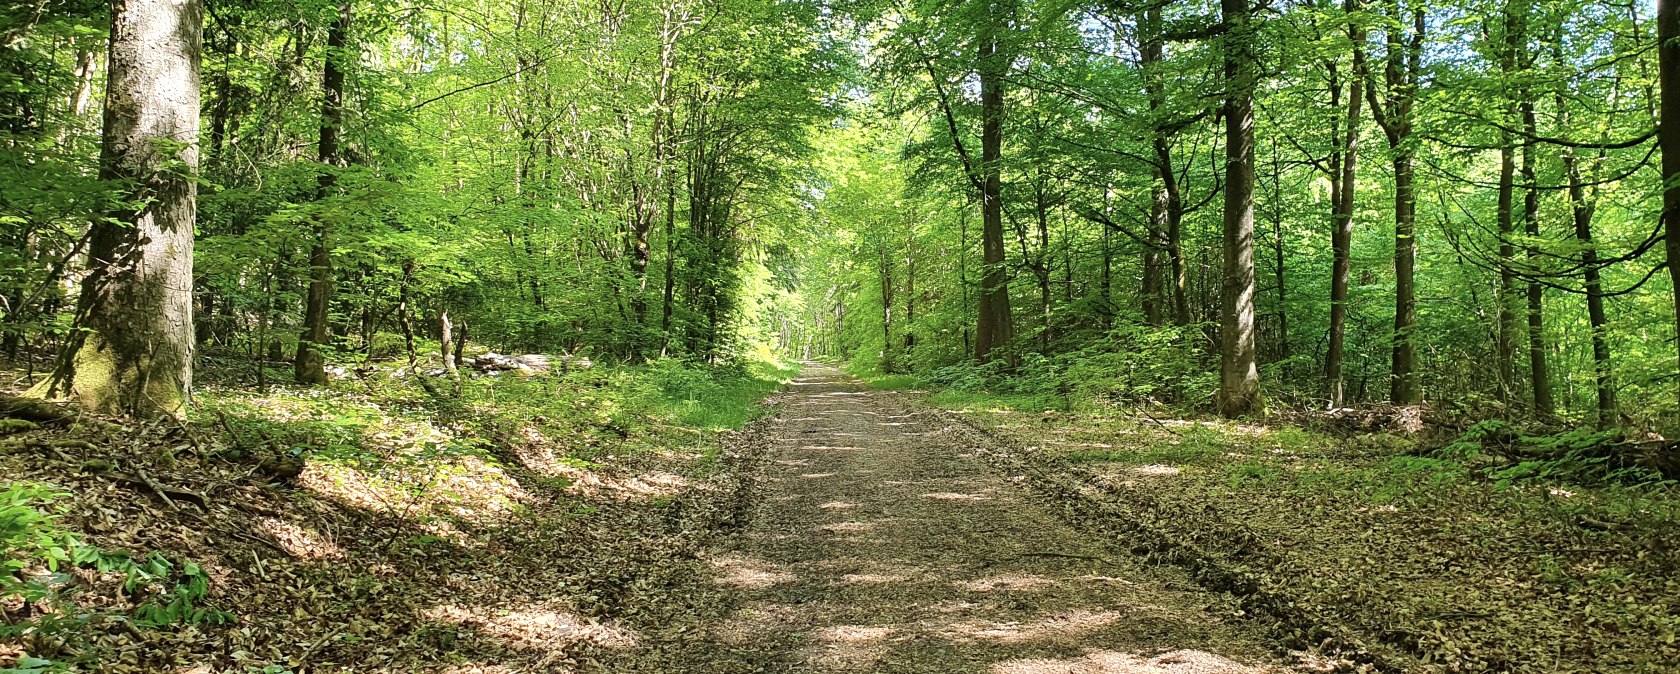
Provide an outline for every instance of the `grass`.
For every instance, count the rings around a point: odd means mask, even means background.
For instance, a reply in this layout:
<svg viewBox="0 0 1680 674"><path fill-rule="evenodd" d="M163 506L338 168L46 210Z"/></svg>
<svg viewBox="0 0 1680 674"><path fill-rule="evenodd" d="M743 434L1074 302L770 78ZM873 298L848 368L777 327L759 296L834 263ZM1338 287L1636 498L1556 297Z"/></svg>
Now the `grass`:
<svg viewBox="0 0 1680 674"><path fill-rule="evenodd" d="M716 431L738 429L754 419L761 413L757 403L781 388L799 372L797 366L755 361L743 367L722 367L693 377L695 370L685 367L681 374L658 364L647 366L642 371L652 378L654 386L647 404L657 414L680 426L697 430Z"/></svg>
<svg viewBox="0 0 1680 674"><path fill-rule="evenodd" d="M933 394L927 398L929 403L943 408L967 412L1036 412L1060 408L1060 402L1053 397L1031 394L960 391L954 390L945 390Z"/></svg>
<svg viewBox="0 0 1680 674"><path fill-rule="evenodd" d="M898 374L883 374L879 375L862 377L866 384L875 390L911 390L926 387L921 379L912 375Z"/></svg>

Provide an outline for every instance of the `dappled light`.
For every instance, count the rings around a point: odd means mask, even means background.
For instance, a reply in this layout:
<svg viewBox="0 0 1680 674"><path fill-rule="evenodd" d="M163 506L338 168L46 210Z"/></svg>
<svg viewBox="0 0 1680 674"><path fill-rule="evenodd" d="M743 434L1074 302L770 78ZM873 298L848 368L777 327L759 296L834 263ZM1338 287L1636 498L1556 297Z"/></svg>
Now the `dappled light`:
<svg viewBox="0 0 1680 674"><path fill-rule="evenodd" d="M421 611L420 617L428 620L477 629L516 649L550 652L558 651L571 644L583 642L598 646L621 648L633 646L636 642L634 635L622 629L589 621L569 612L536 608L518 608L466 607L454 604L443 604Z"/></svg>
<svg viewBox="0 0 1680 674"><path fill-rule="evenodd" d="M713 581L719 584L744 588L764 588L794 580L794 576L766 561L737 556L725 556L709 560L710 565L720 573Z"/></svg>
<svg viewBox="0 0 1680 674"><path fill-rule="evenodd" d="M1017 643L1027 641L1048 641L1066 643L1079 643L1088 633L1102 629L1114 624L1122 619L1122 614L1112 611L1071 610L1052 614L1026 621L998 621L984 620L959 622L940 628L939 633L958 642L978 640L1006 643Z"/></svg>
<svg viewBox="0 0 1680 674"><path fill-rule="evenodd" d="M1265 674L1273 670L1243 665L1215 654L1191 650L1178 650L1151 656L1098 650L1077 658L1055 659L1022 659L999 663L992 668L992 674Z"/></svg>
<svg viewBox="0 0 1680 674"><path fill-rule="evenodd" d="M264 517L257 521L258 530L272 538L280 547L293 556L307 561L338 560L345 558L345 551L334 542L324 537L319 533L300 525L274 518Z"/></svg>
<svg viewBox="0 0 1680 674"><path fill-rule="evenodd" d="M772 674L786 673L1651 674L1680 666L1680 1L820 0L27 0L0 7L0 674Z"/></svg>
<svg viewBox="0 0 1680 674"><path fill-rule="evenodd" d="M958 587L971 592L995 592L1030 591L1048 588L1067 580L1056 580L1041 575L1024 573L1013 573L957 582Z"/></svg>

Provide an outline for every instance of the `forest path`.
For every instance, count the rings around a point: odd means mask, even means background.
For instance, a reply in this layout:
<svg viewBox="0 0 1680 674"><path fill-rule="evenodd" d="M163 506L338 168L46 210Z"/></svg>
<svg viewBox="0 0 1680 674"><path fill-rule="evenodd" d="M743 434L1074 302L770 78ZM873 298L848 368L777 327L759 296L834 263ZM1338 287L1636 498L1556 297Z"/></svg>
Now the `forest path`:
<svg viewBox="0 0 1680 674"><path fill-rule="evenodd" d="M1142 566L1122 549L1102 545L1032 502L1031 496L969 452L950 419L899 394L872 390L828 366L808 363L804 376L780 396L781 413L768 427L773 447L750 522L732 547L707 559L729 607L722 618L696 628L678 643L660 643L638 664L666 671L1098 673L1254 674L1283 671L1258 641L1222 619L1231 612L1176 572Z"/></svg>

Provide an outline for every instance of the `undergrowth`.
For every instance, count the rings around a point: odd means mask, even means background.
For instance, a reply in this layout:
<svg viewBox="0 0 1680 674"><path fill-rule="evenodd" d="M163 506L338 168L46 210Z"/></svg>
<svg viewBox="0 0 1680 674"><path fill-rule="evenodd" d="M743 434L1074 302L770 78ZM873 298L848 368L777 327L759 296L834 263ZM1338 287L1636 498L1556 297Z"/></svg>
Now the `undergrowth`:
<svg viewBox="0 0 1680 674"><path fill-rule="evenodd" d="M209 591L209 576L195 561L175 560L156 550L136 558L126 552L103 550L84 541L82 536L61 526L55 502L69 495L46 484L16 482L0 486L0 619L0 638L30 642L67 638L95 621L124 621L140 629L166 628L178 625L227 625L237 621L235 614L205 604ZM95 589L76 581L70 571L82 569L108 581L133 607L128 610L77 607L76 595ZM0 671L7 674L61 671L77 663L25 655Z"/></svg>

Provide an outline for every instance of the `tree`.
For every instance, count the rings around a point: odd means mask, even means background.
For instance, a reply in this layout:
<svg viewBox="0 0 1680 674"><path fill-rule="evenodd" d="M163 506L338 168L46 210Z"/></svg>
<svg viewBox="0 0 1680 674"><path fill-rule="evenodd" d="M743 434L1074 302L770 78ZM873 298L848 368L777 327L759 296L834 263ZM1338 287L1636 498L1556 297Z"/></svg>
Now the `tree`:
<svg viewBox="0 0 1680 674"><path fill-rule="evenodd" d="M1359 8L1359 0L1345 0L1345 12L1350 18L1347 30L1352 49L1352 77L1348 79L1345 126L1338 148L1333 148L1329 165L1332 190L1332 272L1325 375L1331 408L1341 407L1345 402L1344 361L1352 252L1351 248L1356 190L1359 127L1362 120L1361 107L1363 100L1366 32L1362 24L1352 17ZM1330 84L1333 108L1342 90L1332 61ZM1332 143L1338 141L1332 132Z"/></svg>
<svg viewBox="0 0 1680 674"><path fill-rule="evenodd" d="M1660 92L1660 109L1658 138L1661 151L1662 223L1666 260L1671 282L1677 339L1676 344L1680 348L1680 0L1659 0L1657 4L1657 27Z"/></svg>
<svg viewBox="0 0 1680 674"><path fill-rule="evenodd" d="M983 363L995 360L1015 337L1010 302L1003 227L1003 212L1001 175L1004 107L1004 81L1010 58L999 50L999 30L1006 25L1003 13L993 0L981 0L986 6L978 32L978 66L982 114L981 152L982 252L982 270L974 351L975 359ZM1013 355L1008 355L1005 360L1013 363Z"/></svg>
<svg viewBox="0 0 1680 674"><path fill-rule="evenodd" d="M117 0L112 6L100 179L121 183L131 205L95 222L88 239L88 273L82 283L73 333L42 391L49 397L71 396L90 411L141 416L182 415L190 398L194 352L192 321L192 270L197 188L194 174L198 166L199 88L202 6L197 0Z"/></svg>
<svg viewBox="0 0 1680 674"><path fill-rule="evenodd" d="M1259 382L1255 340L1254 197L1254 128L1253 93L1257 76L1251 42L1253 30L1248 0L1221 0L1222 17L1227 27L1224 47L1226 150L1223 230L1224 270L1221 297L1219 411L1226 417L1236 417L1254 410L1260 402Z"/></svg>
<svg viewBox="0 0 1680 674"><path fill-rule="evenodd" d="M1414 172L1413 111L1421 79L1423 43L1426 23L1422 5L1403 6L1400 0L1391 0L1387 7L1388 21L1385 31L1386 53L1384 57L1382 87L1367 82L1366 91L1373 117L1384 132L1389 148L1393 171L1395 242L1394 258L1395 282L1395 310L1390 381L1392 401L1398 404L1415 404L1421 401L1422 391L1418 375L1416 321L1416 188Z"/></svg>
<svg viewBox="0 0 1680 674"><path fill-rule="evenodd" d="M333 271L329 237L331 233L323 214L316 214L312 226L312 238L309 255L310 274L303 332L300 336L295 364L295 377L300 383L321 384L327 381L324 352L331 335L330 310L333 282ZM327 51L324 59L318 149L318 158L323 167L318 179L316 199L325 199L331 192L338 179L333 169L341 165L340 134L343 125L345 69L348 62L347 41L351 23L351 3L339 5L336 19L327 33Z"/></svg>

